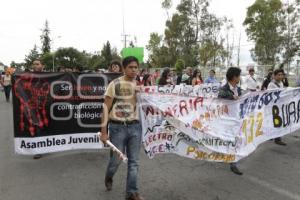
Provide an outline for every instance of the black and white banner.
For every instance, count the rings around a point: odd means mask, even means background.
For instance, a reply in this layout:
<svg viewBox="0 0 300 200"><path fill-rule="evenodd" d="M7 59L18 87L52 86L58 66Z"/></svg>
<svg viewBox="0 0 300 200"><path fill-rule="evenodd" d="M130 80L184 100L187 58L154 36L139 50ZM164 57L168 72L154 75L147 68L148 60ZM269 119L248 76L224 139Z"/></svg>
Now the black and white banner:
<svg viewBox="0 0 300 200"><path fill-rule="evenodd" d="M103 147L100 143L96 133L100 130L101 115L103 108L103 99L105 91L110 81L120 76L120 74L116 74L110 73L106 74L52 73L21 73L13 75L13 96L15 149L16 153L26 155L39 154L77 149L97 149Z"/></svg>

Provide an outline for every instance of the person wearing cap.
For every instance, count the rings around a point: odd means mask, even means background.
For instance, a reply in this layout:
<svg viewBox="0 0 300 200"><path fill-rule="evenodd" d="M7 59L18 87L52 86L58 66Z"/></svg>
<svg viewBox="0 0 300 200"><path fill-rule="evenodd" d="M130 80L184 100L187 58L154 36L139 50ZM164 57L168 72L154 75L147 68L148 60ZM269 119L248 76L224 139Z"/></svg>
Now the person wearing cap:
<svg viewBox="0 0 300 200"><path fill-rule="evenodd" d="M249 74L246 79L247 89L248 92L255 92L260 88L258 84L257 79L255 76L255 72L254 68L250 68L249 70Z"/></svg>

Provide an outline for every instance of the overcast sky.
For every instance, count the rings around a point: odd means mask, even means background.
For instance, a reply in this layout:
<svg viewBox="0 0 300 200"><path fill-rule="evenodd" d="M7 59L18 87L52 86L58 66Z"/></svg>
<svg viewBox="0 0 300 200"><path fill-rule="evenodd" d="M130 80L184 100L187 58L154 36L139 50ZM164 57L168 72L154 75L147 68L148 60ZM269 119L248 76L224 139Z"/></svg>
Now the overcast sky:
<svg viewBox="0 0 300 200"><path fill-rule="evenodd" d="M132 40L136 37L138 46L146 46L151 32L156 32L163 34L167 17L166 12L161 7L161 0L9 0L1 2L0 23L0 61L7 65L13 60L17 62L22 62L28 52L33 48L34 44L41 46L40 41L41 30L46 19L49 21L53 42L52 46L55 50L59 47L74 47L80 50L85 50L88 52L93 52L100 51L105 41L109 40L111 44L121 50L123 44L121 36L123 31L123 20L122 16L123 10L123 1L124 1L125 30ZM240 30L242 33L241 48L241 63L245 65L252 62L249 52L252 44L247 39L242 23L246 14L246 8L252 4L255 0L212 0L211 5L211 10L219 16L226 16L233 19L235 27L235 40L237 46ZM176 4L181 0L173 0L174 4L174 11ZM236 57L233 62L236 63Z"/></svg>

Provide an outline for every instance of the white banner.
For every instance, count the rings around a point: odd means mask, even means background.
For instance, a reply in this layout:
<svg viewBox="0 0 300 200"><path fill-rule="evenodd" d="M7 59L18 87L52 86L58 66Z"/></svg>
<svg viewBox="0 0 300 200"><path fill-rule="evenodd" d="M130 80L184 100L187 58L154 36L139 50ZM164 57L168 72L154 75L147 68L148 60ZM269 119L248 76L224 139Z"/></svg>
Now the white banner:
<svg viewBox="0 0 300 200"><path fill-rule="evenodd" d="M161 92L153 90L149 90L140 94L141 112L141 119L143 126L143 142L147 155L151 158L157 154L166 153L173 153L190 158L210 161L225 162L235 162L245 157L254 152L258 145L268 140L288 134L300 129L300 88L294 89L290 88L283 90L276 90L247 94L236 101L232 101L214 98L218 94L213 92L207 95L204 89L197 93L193 92L183 95L183 92ZM187 91L186 86L180 86L181 91ZM159 91L172 91L165 88ZM208 88L204 84L203 88ZM195 87L192 91L196 91Z"/></svg>
<svg viewBox="0 0 300 200"><path fill-rule="evenodd" d="M161 86L149 86L143 87L143 91L149 94L159 93L162 94L184 95L187 96L193 96L212 97L217 97L219 89L221 85L220 83L216 83L214 84L203 84L195 86L187 85L183 84L179 85Z"/></svg>
<svg viewBox="0 0 300 200"><path fill-rule="evenodd" d="M26 155L30 155L50 153L61 151L64 151L78 149L100 149L105 148L103 144L99 139L97 133L79 133L75 134L56 135L40 137L30 138L31 137L25 138L14 138L15 144L15 152L19 154Z"/></svg>

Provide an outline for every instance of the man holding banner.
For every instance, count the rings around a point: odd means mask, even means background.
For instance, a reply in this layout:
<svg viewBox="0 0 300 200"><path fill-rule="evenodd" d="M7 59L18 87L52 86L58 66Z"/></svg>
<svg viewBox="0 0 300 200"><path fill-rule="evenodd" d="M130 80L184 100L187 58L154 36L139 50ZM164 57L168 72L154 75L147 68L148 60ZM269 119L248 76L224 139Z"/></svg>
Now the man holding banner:
<svg viewBox="0 0 300 200"><path fill-rule="evenodd" d="M136 92L136 83L135 79L138 73L139 63L136 57L126 57L123 61L123 68L124 76L121 77L111 82L108 87L105 94L104 107L102 124L101 135L101 139L104 143L109 139L118 149L124 153L126 152L128 159L128 168L126 194L126 200L140 200L144 199L138 194L138 186L137 182L138 174L138 164L141 141L142 130L138 114ZM108 191L112 190L113 177L115 174L121 162L116 153L111 153L110 160L107 169L105 179L105 185ZM107 122L108 124L109 137L107 131Z"/></svg>
<svg viewBox="0 0 300 200"><path fill-rule="evenodd" d="M43 72L44 68L44 65L41 59L35 59L32 64L33 73L34 72L39 72L37 73L42 72ZM33 159L38 159L42 158L42 155L41 154L37 154L33 156ZM39 132L39 129L38 130Z"/></svg>
<svg viewBox="0 0 300 200"><path fill-rule="evenodd" d="M284 85L282 81L283 81L284 77L284 71L282 69L278 69L274 71L273 75L273 79L269 84L267 89L269 90L272 89L277 89L284 88ZM275 144L283 146L286 146L286 143L283 142L281 138L281 137L274 139L275 143Z"/></svg>
<svg viewBox="0 0 300 200"><path fill-rule="evenodd" d="M240 79L241 69L234 67L230 67L227 72L226 75L227 82L224 86L220 88L219 92L218 97L221 98L229 100L238 100L241 95L242 95L240 86L239 88L238 86ZM230 166L231 171L236 174L239 175L243 175L243 174L239 169L237 166L237 163L231 163Z"/></svg>

